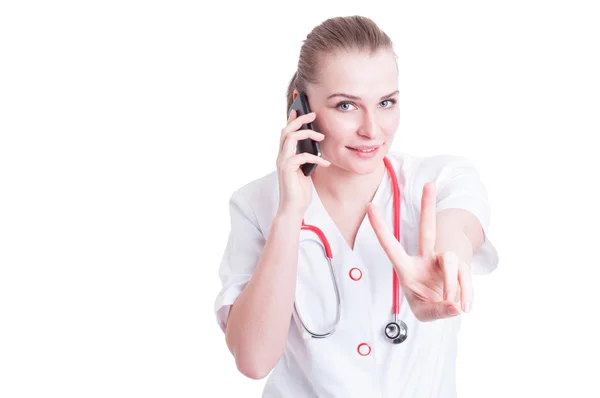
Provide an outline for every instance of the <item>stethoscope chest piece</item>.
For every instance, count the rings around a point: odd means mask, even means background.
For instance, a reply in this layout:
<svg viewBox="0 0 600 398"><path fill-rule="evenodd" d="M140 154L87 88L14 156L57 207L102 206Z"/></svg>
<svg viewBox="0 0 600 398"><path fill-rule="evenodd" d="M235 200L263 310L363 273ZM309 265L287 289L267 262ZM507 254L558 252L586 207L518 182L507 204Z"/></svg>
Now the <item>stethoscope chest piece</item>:
<svg viewBox="0 0 600 398"><path fill-rule="evenodd" d="M385 330L385 335L391 342L395 344L399 344L405 341L407 337L407 325L401 320L396 320L395 322L391 322L386 325Z"/></svg>

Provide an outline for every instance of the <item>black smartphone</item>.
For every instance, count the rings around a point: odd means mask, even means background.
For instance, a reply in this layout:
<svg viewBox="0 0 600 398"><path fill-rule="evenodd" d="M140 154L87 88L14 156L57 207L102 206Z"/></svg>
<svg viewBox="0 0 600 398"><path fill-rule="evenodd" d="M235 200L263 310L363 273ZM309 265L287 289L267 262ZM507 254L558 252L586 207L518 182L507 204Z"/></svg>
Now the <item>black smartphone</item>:
<svg viewBox="0 0 600 398"><path fill-rule="evenodd" d="M296 112L297 117L307 114L311 112L308 103L308 99L305 93L300 92L292 104L288 112L288 118L293 108ZM299 140L297 146L297 154L307 152L317 156L321 157L319 142L313 140L309 138L305 139ZM317 165L313 163L306 163L300 166L305 176L310 176L314 171ZM309 129L315 131L313 122L307 124L303 124L300 129Z"/></svg>

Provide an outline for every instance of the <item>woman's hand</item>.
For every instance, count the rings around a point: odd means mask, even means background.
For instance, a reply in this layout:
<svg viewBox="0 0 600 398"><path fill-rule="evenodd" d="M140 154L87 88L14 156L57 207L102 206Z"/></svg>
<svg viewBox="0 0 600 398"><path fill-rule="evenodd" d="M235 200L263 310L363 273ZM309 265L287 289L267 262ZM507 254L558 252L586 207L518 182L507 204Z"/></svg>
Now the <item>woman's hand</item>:
<svg viewBox="0 0 600 398"><path fill-rule="evenodd" d="M303 163L315 163L324 167L330 166L330 162L312 154L307 153L297 154L297 144L299 140L310 138L316 141L323 141L324 135L309 129L297 130L304 124L312 122L316 116L314 112L298 117L296 117L296 111L292 110L288 119L288 123L286 127L282 129L280 143L280 149L276 164L277 164L280 196L278 213L291 213L302 218L310 202L312 190L310 177L305 176L300 167Z"/></svg>
<svg viewBox="0 0 600 398"><path fill-rule="evenodd" d="M398 276L403 291L412 311L419 320L424 322L459 315L461 308L457 301L462 301L462 308L468 312L467 303L472 303L473 297L473 289L470 266L460 260L454 252L436 253L434 249L436 238L436 211L435 184L428 182L423 189L418 241L418 252L416 256L409 256L395 237L387 228L374 204L368 206L369 219L380 242L391 261Z"/></svg>

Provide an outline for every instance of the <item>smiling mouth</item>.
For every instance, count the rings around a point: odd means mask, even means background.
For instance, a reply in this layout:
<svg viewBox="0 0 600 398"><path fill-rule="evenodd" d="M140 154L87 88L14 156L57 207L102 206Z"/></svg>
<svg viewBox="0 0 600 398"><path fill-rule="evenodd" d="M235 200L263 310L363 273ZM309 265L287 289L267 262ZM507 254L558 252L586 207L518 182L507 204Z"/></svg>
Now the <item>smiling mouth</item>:
<svg viewBox="0 0 600 398"><path fill-rule="evenodd" d="M375 151L379 149L381 147L379 146L371 146L367 147L363 146L364 147L346 147L349 149L362 153L370 153Z"/></svg>

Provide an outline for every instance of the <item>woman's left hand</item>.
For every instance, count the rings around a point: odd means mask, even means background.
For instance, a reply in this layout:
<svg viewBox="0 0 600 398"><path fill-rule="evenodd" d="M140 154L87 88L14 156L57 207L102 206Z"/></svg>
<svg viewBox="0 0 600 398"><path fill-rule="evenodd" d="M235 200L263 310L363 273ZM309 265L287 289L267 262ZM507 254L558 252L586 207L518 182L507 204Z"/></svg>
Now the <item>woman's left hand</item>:
<svg viewBox="0 0 600 398"><path fill-rule="evenodd" d="M461 307L458 301L462 302L462 309L467 312L473 299L473 289L470 266L463 261L462 262L454 252L436 253L434 249L436 240L436 209L435 184L429 181L423 188L422 202L418 238L418 252L416 256L409 256L399 242L388 229L374 204L369 204L367 212L371 223L380 243L390 259L395 269L405 296L412 311L419 320L425 322L455 316L461 314Z"/></svg>

